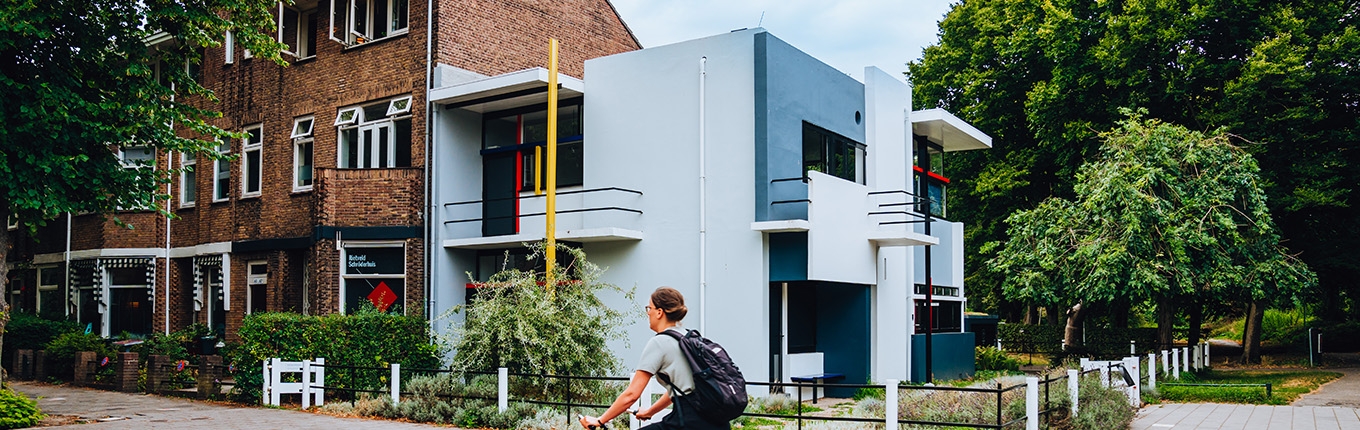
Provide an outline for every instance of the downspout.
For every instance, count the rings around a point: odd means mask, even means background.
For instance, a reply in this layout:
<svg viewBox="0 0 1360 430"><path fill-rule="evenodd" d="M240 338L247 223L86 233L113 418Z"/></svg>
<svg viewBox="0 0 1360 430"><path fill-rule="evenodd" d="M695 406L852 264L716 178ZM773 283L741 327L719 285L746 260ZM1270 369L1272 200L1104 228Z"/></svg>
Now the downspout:
<svg viewBox="0 0 1360 430"><path fill-rule="evenodd" d="M698 180L699 184L699 264L700 296L699 300L700 322L699 326L700 332L706 333L706 291L707 287L706 268L706 160L705 156L706 136L706 56L699 59L699 141L699 175Z"/></svg>
<svg viewBox="0 0 1360 430"><path fill-rule="evenodd" d="M169 310L170 278L171 222L169 214L172 209L173 200L173 196L171 188L171 183L167 182L167 191L165 223L165 254L164 283L163 307L164 327L164 335L170 335ZM167 158L173 159L173 151L167 151ZM167 160L167 170L173 161Z"/></svg>
<svg viewBox="0 0 1360 430"><path fill-rule="evenodd" d="M435 0L428 0L426 19L427 26L426 45L426 93L425 102L426 106L425 125L426 129L425 148L426 159L425 166L425 209L426 213L424 221L425 227L425 241L424 266L426 274L424 278L424 290L427 303L425 311L426 317L430 325L431 332L435 331L435 314L434 281L432 267L434 251L432 251L433 227L432 221L435 213L432 204L435 187L432 173L436 158L433 152L435 148L433 142L437 133L434 127L434 119L437 114L433 104L429 100L430 89L433 85L433 25L434 19L433 12Z"/></svg>
<svg viewBox="0 0 1360 430"><path fill-rule="evenodd" d="M65 285L66 305L64 307L65 311L65 315L69 318L71 314L70 295L72 286L70 280L71 280L70 269L71 242L72 228L72 215L69 211L67 214L67 225L65 251L63 256L65 269Z"/></svg>

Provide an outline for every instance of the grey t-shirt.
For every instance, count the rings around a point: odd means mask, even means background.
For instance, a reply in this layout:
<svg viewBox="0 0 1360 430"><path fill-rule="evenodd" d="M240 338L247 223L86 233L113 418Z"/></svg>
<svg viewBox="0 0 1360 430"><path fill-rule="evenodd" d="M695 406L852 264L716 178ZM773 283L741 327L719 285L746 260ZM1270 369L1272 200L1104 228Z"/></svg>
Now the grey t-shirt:
<svg viewBox="0 0 1360 430"><path fill-rule="evenodd" d="M662 386L672 391L677 391L683 395L692 392L694 384L692 371L687 360L676 339L668 335L658 333L651 338L643 349L642 356L636 370L645 371L654 375L665 374L675 386L669 386L661 377L655 377ZM668 329L684 335L684 331L674 327Z"/></svg>

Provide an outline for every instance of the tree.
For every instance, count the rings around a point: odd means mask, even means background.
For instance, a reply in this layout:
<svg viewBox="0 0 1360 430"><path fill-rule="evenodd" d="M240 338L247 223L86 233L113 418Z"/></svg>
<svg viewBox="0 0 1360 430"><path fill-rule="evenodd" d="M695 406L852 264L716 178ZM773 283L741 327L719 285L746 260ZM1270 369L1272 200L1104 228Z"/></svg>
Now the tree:
<svg viewBox="0 0 1360 430"><path fill-rule="evenodd" d="M1050 197L1031 210L1020 210L1007 219L1009 240L984 245L999 252L989 268L1003 275L1003 289L1009 297L1034 303L1070 305L1065 343L1078 345L1080 321L1090 304L1128 304L1155 301L1165 305L1202 299L1248 303L1254 311L1274 303L1297 302L1301 294L1316 281L1313 274L1279 245L1279 238L1267 206L1256 162L1248 153L1230 144L1222 132L1206 135L1155 120L1146 120L1132 113L1114 130L1101 134L1100 152L1076 172L1075 199ZM1169 344L1171 324L1159 324L1159 338Z"/></svg>
<svg viewBox="0 0 1360 430"><path fill-rule="evenodd" d="M63 213L88 212L108 215L122 208L145 208L170 216L168 194L160 189L176 172L152 162L124 163L118 152L144 146L154 154L183 153L217 159L215 139L236 137L208 122L221 114L208 108L215 97L189 74L189 64L200 64L203 48L217 46L227 31L257 56L283 64L279 51L282 45L272 39L274 0L215 0L193 1L161 0L10 0L0 5L0 64L4 64L0 82L0 144L0 218L13 218L32 232ZM0 294L0 342L10 307ZM0 262L10 248L8 235L0 234ZM6 281L7 269L0 265L0 291Z"/></svg>
<svg viewBox="0 0 1360 430"><path fill-rule="evenodd" d="M1095 2L1076 0L981 0L958 2L939 24L939 42L925 49L923 59L908 65L917 108L945 107L995 136L996 148L957 154L946 158L946 170L952 173L950 213L967 225L966 240L977 243L1004 240L1007 217L1016 211L1036 208L1047 196L1074 197L1073 178L1080 165L1097 152L1096 130L1110 129L1121 117L1119 107L1145 108L1151 116L1199 130L1225 129L1251 143L1243 147L1260 161L1270 208L1289 247L1301 253L1300 258L1319 271L1325 319L1360 318L1360 285L1346 281L1360 275L1360 259L1346 245L1360 240L1360 206L1351 204L1360 192L1359 152L1352 147L1360 140L1360 73L1354 61L1360 54L1357 5L1354 0L1297 0L1277 2L1183 0L1160 2ZM972 248L967 254L969 301L1012 316L1020 307L1004 298L1000 273L981 269L992 256Z"/></svg>

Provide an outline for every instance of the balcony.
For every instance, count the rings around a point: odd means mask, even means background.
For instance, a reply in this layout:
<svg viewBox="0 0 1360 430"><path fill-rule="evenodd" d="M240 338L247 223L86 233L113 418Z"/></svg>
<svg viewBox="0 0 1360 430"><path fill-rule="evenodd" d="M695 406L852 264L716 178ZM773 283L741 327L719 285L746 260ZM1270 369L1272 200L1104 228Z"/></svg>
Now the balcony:
<svg viewBox="0 0 1360 430"><path fill-rule="evenodd" d="M546 195L524 195L513 198L452 202L443 205L443 247L458 249L494 249L518 246L522 243L545 240L546 226ZM563 191L557 193L556 238L560 241L582 242L639 241L644 237L641 227L641 206L642 192L615 187ZM495 207L506 209L506 215L496 215Z"/></svg>

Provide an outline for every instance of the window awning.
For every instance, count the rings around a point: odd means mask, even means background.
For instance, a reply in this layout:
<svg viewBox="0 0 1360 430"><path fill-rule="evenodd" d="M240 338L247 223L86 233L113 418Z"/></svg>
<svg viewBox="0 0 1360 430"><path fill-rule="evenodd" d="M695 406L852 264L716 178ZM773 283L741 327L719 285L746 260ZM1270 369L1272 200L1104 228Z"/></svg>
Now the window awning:
<svg viewBox="0 0 1360 430"><path fill-rule="evenodd" d="M933 143L941 145L945 152L949 152L982 149L988 149L992 147L992 138L978 129L943 109L933 109L911 112L912 134L924 136Z"/></svg>
<svg viewBox="0 0 1360 430"><path fill-rule="evenodd" d="M490 112L547 102L547 87L550 75L547 69L537 67L519 71L439 88L431 91L429 97L430 101L446 108L459 108L481 113ZM584 81L559 73L558 77L559 89L558 100L578 97L584 94Z"/></svg>

